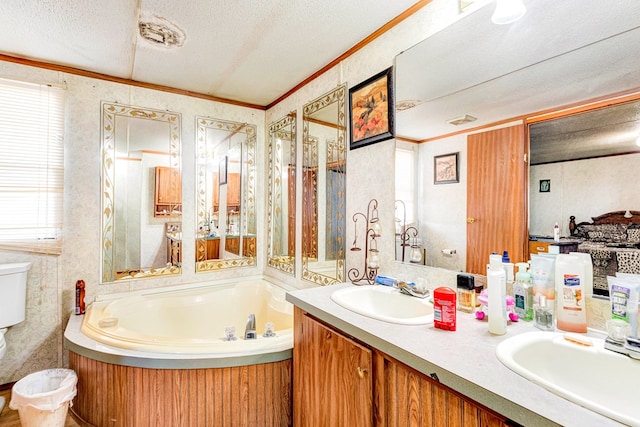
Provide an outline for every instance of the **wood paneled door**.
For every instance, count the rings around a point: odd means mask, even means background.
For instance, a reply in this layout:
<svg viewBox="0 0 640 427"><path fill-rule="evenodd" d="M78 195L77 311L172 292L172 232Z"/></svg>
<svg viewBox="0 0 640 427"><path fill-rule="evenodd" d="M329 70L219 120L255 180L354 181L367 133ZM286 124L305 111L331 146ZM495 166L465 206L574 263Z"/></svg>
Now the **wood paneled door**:
<svg viewBox="0 0 640 427"><path fill-rule="evenodd" d="M527 178L528 170L525 155L527 151L524 126L518 125L467 136L467 147L468 151L467 216L467 257L466 272L486 275L486 265L492 252L502 253L505 249L509 252L512 263L526 261L527 231Z"/></svg>

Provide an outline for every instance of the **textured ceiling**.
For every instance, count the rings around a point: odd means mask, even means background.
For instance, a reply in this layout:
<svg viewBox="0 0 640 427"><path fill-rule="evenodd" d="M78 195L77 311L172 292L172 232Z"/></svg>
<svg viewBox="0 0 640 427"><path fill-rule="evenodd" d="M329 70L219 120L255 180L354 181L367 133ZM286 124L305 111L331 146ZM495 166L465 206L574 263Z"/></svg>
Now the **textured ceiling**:
<svg viewBox="0 0 640 427"><path fill-rule="evenodd" d="M104 74L112 76L181 89L262 106L267 105L322 68L414 4L417 0L297 0L244 1L232 0L194 0L186 2L171 0L118 0L96 1L58 0L3 1L0 17L0 53ZM186 36L182 47L170 49L153 44L139 37L138 24L140 18L169 22Z"/></svg>

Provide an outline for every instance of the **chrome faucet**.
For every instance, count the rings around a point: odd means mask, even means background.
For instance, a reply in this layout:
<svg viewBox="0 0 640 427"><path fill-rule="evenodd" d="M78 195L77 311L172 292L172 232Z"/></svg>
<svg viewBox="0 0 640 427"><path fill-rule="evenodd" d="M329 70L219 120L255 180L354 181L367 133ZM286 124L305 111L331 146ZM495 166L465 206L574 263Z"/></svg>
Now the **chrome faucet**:
<svg viewBox="0 0 640 427"><path fill-rule="evenodd" d="M418 290L415 285L406 283L407 282L399 281L396 286L402 293L415 297L420 298L427 298L430 294L430 292L427 288L423 291Z"/></svg>
<svg viewBox="0 0 640 427"><path fill-rule="evenodd" d="M248 317L246 324L244 338L246 340L251 339L255 339L257 338L256 327L255 314L250 314Z"/></svg>

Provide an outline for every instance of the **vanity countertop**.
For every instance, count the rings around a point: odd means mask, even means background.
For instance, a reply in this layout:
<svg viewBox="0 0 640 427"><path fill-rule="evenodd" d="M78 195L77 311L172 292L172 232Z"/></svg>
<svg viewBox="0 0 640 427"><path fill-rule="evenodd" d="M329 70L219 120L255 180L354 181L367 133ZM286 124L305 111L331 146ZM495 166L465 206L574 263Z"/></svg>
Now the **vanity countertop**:
<svg viewBox="0 0 640 427"><path fill-rule="evenodd" d="M368 344L407 365L427 375L435 373L443 384L490 408L516 422L526 426L618 426L623 425L556 395L516 374L501 363L495 354L496 346L502 341L514 335L538 330L532 323L522 321L508 324L506 336L493 336L489 334L487 322L476 320L474 315L457 311L457 330L453 332L436 329L433 325L419 326L398 325L376 320L352 312L333 302L330 297L335 290L353 285L345 283L336 285L292 291L287 294L287 300L310 314L361 341ZM607 369L602 367L586 367L583 372L588 375L590 369Z"/></svg>

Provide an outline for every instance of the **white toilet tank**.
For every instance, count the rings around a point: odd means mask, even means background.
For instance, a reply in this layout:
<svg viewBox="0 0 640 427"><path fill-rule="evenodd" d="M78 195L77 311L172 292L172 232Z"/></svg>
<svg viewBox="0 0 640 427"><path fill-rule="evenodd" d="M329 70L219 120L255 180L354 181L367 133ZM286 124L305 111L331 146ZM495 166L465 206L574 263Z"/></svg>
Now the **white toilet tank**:
<svg viewBox="0 0 640 427"><path fill-rule="evenodd" d="M0 328L5 328L21 322L25 319L26 309L26 295L27 273L31 266L29 262L22 263L0 264Z"/></svg>

